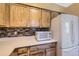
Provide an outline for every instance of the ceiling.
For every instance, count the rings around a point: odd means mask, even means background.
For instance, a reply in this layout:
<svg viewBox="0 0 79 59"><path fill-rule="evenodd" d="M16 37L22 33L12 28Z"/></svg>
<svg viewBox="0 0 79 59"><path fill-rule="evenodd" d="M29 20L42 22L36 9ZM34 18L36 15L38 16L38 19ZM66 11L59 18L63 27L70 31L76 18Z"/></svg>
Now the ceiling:
<svg viewBox="0 0 79 59"><path fill-rule="evenodd" d="M63 11L61 12L72 14L78 16L79 16L79 3L56 3L56 4L64 7Z"/></svg>
<svg viewBox="0 0 79 59"><path fill-rule="evenodd" d="M71 5L70 6L65 8L64 11L66 13L68 13L79 16L79 3L75 3Z"/></svg>
<svg viewBox="0 0 79 59"><path fill-rule="evenodd" d="M58 5L64 7L68 7L73 4L71 3L55 3Z"/></svg>

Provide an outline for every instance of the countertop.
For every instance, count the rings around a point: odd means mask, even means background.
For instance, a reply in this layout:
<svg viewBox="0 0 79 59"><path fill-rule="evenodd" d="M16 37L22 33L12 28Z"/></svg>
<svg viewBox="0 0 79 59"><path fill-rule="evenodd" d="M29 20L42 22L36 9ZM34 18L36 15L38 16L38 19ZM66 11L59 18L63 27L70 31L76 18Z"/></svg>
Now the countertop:
<svg viewBox="0 0 79 59"><path fill-rule="evenodd" d="M4 38L0 38L0 56L9 56L15 48L26 46L30 46L42 44L48 43L57 42L57 40L51 39L52 40L42 41L37 41L35 38L35 36L30 36L24 37L26 36L22 37L12 37L6 38L8 37Z"/></svg>

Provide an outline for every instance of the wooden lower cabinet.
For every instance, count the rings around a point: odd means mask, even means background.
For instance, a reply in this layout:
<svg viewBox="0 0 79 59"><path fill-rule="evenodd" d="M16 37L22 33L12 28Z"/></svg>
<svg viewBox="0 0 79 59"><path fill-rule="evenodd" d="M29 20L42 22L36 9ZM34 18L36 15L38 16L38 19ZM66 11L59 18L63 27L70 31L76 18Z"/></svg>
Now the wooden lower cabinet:
<svg viewBox="0 0 79 59"><path fill-rule="evenodd" d="M56 56L56 49L54 48L48 48L50 49L46 49L46 56Z"/></svg>
<svg viewBox="0 0 79 59"><path fill-rule="evenodd" d="M10 56L56 56L56 43L48 43L50 44L36 45L38 46L25 47L17 48L12 52Z"/></svg>

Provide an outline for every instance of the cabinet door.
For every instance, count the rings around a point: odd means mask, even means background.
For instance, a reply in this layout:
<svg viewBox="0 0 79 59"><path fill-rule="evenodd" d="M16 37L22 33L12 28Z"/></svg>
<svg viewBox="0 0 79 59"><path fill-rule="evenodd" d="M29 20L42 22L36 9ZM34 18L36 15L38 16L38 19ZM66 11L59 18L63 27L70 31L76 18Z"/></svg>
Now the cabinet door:
<svg viewBox="0 0 79 59"><path fill-rule="evenodd" d="M46 56L56 56L56 49L54 48L48 48L50 49L46 49Z"/></svg>
<svg viewBox="0 0 79 59"><path fill-rule="evenodd" d="M4 26L5 24L5 4L0 4L0 26Z"/></svg>
<svg viewBox="0 0 79 59"><path fill-rule="evenodd" d="M18 48L18 54L27 53L28 49L26 48Z"/></svg>
<svg viewBox="0 0 79 59"><path fill-rule="evenodd" d="M29 25L29 7L27 5L26 7L21 5L12 4L11 6L10 4L10 26L15 27L28 27Z"/></svg>
<svg viewBox="0 0 79 59"><path fill-rule="evenodd" d="M40 27L41 14L41 9L36 8L32 7L30 7L30 27Z"/></svg>
<svg viewBox="0 0 79 59"><path fill-rule="evenodd" d="M44 10L42 10L42 18L41 23L41 27L50 27L50 11Z"/></svg>
<svg viewBox="0 0 79 59"><path fill-rule="evenodd" d="M12 53L11 52L10 56L18 56L18 49L16 49L18 48L14 49Z"/></svg>

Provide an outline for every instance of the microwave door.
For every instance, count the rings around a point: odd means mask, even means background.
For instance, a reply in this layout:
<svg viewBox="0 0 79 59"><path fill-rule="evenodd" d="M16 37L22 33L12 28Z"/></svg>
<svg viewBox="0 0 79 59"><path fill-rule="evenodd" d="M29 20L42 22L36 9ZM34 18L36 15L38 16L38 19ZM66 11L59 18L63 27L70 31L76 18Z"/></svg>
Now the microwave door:
<svg viewBox="0 0 79 59"><path fill-rule="evenodd" d="M44 31L40 32L37 32L36 36L37 40L42 41L49 40L50 39L49 35L50 36L48 31Z"/></svg>

